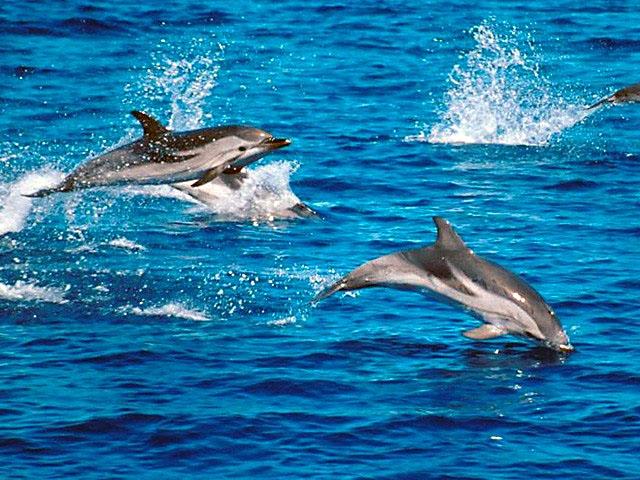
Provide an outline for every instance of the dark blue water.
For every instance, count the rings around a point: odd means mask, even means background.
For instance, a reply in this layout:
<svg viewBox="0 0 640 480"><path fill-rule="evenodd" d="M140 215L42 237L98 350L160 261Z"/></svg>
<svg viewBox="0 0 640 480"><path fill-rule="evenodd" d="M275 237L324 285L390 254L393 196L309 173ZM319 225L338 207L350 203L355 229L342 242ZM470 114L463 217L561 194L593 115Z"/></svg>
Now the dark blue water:
<svg viewBox="0 0 640 480"><path fill-rule="evenodd" d="M640 332L640 173L640 109L629 106L603 109L583 119L582 107L638 79L640 14L632 2L420 2L188 2L73 2L4 2L0 7L0 256L0 476L7 478L564 478L640 478ZM397 250L433 243L433 215L446 216L475 251L526 277L554 308L578 351L566 359L512 336L478 344L459 335L479 323L463 312L412 293L376 289L336 296L312 308L308 302L320 288L367 260ZM139 135L131 109L145 110L178 130L225 123L247 123L293 139L293 144L251 167L253 185L206 208L165 187L113 187L32 200L20 195L51 184L84 160ZM295 196L321 212L322 219L279 220L278 208Z"/></svg>

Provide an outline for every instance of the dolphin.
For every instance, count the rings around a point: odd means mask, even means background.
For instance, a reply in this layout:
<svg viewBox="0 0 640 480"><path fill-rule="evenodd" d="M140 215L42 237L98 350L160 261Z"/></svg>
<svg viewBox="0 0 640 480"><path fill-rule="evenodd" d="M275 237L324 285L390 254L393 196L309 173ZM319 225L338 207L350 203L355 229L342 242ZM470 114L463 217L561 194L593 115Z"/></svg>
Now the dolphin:
<svg viewBox="0 0 640 480"><path fill-rule="evenodd" d="M538 293L522 279L498 265L482 258L473 253L444 218L432 217L438 230L435 244L422 248L397 252L377 258L360 266L317 295L312 302L317 302L337 292L380 286L435 295L436 299L461 306L480 318L484 323L479 327L463 332L466 337L476 340L490 339L508 334L531 338L556 351L569 352L573 350L568 338L554 312Z"/></svg>
<svg viewBox="0 0 640 480"><path fill-rule="evenodd" d="M612 104L633 103L640 102L640 83L631 85L619 90L608 96L587 107L586 110L591 110L607 104Z"/></svg>
<svg viewBox="0 0 640 480"><path fill-rule="evenodd" d="M180 132L172 132L154 118L140 111L132 111L132 115L139 121L143 129L143 136L133 142L97 156L77 168L55 187L40 190L26 196L41 197L57 192L65 192L87 188L119 184L163 184L190 181L193 187L204 185L224 173L231 174L238 173L246 166L272 151L289 145L291 140L276 138L262 130L247 126L224 126Z"/></svg>
<svg viewBox="0 0 640 480"><path fill-rule="evenodd" d="M183 182L170 185L184 193L216 212L220 210L220 206L233 202L241 205L258 214L262 214L270 218L291 219L295 218L314 217L319 214L301 201L292 191L276 192L269 188L261 188L252 177L253 171L246 169L236 174L221 174L212 181L199 187L193 187L190 182Z"/></svg>

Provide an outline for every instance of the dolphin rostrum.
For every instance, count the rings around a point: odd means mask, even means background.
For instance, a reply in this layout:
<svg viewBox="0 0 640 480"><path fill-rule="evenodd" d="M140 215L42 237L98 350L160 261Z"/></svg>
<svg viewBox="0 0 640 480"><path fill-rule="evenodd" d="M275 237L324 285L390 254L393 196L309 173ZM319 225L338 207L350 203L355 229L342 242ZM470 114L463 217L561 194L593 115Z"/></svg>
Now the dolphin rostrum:
<svg viewBox="0 0 640 480"><path fill-rule="evenodd" d="M313 301L317 302L341 290L347 291L377 286L416 291L427 294L435 294L437 299L460 305L485 321L482 326L463 332L466 337L477 340L491 339L506 334L512 334L533 339L552 349L568 353L574 349L555 314L538 293L521 278L499 266L476 255L469 249L447 221L440 217L433 217L438 232L435 244L422 248L397 252L377 258L362 265L319 294Z"/></svg>
<svg viewBox="0 0 640 480"><path fill-rule="evenodd" d="M631 85L619 90L608 96L587 107L586 110L591 110L606 104L612 104L633 103L640 102L640 83Z"/></svg>
<svg viewBox="0 0 640 480"><path fill-rule="evenodd" d="M133 111L132 115L139 121L143 129L143 136L133 142L102 154L77 168L58 185L52 188L40 190L27 196L42 197L55 192L63 192L92 187L131 183L142 184L161 184L191 181L194 187L206 184L223 173L232 174L240 172L244 166L254 162L273 150L287 146L291 143L289 139L279 139L262 130L246 126L224 126L180 132L170 131L157 120L142 112Z"/></svg>

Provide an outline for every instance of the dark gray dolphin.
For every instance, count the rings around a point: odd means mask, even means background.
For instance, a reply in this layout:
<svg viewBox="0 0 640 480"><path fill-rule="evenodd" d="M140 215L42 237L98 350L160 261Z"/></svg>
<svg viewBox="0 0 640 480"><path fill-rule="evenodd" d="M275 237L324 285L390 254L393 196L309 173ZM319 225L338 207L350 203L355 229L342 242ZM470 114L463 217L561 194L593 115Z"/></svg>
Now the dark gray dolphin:
<svg viewBox="0 0 640 480"><path fill-rule="evenodd" d="M633 103L640 102L640 83L631 85L617 91L593 104L586 108L586 110L591 110L606 104L612 104Z"/></svg>
<svg viewBox="0 0 640 480"><path fill-rule="evenodd" d="M555 350L567 352L574 350L553 311L538 293L522 279L501 267L474 254L465 244L445 219L433 217L438 231L436 244L427 247L390 254L365 263L319 294L313 301L317 302L341 290L346 291L378 286L407 290L412 290L435 295L437 299L459 305L475 314L485 322L482 326L462 333L468 338L482 340L510 334L531 338Z"/></svg>
<svg viewBox="0 0 640 480"><path fill-rule="evenodd" d="M187 181L195 181L192 186L197 187L211 181L224 172L230 174L238 173L245 166L259 159L273 150L287 146L291 143L289 139L278 139L266 132L256 128L245 126L224 126L181 132L172 132L155 119L144 113L133 110L132 115L140 122L143 129L143 136L133 142L100 155L77 168L55 187L41 190L29 195L33 197L41 197L56 192L63 192L99 186L134 183L139 184L168 184Z"/></svg>

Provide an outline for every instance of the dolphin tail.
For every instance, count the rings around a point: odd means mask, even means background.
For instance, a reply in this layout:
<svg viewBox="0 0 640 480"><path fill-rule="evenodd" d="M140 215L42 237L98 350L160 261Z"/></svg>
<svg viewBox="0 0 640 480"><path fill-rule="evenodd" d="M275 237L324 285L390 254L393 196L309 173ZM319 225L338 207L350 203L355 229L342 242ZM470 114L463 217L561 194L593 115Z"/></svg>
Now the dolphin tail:
<svg viewBox="0 0 640 480"><path fill-rule="evenodd" d="M341 278L341 279L319 293L312 299L311 303L315 304L324 299L341 290L348 290L347 285L347 277Z"/></svg>
<svg viewBox="0 0 640 480"><path fill-rule="evenodd" d="M23 196L33 198L39 198L47 196L53 193L64 192L70 191L74 189L74 183L73 179L67 178L62 182L54 187L42 189L30 194L22 194Z"/></svg>
<svg viewBox="0 0 640 480"><path fill-rule="evenodd" d="M615 100L613 96L608 96L601 99L595 103L585 108L586 111L588 111L596 109L602 106L607 103L611 103Z"/></svg>

